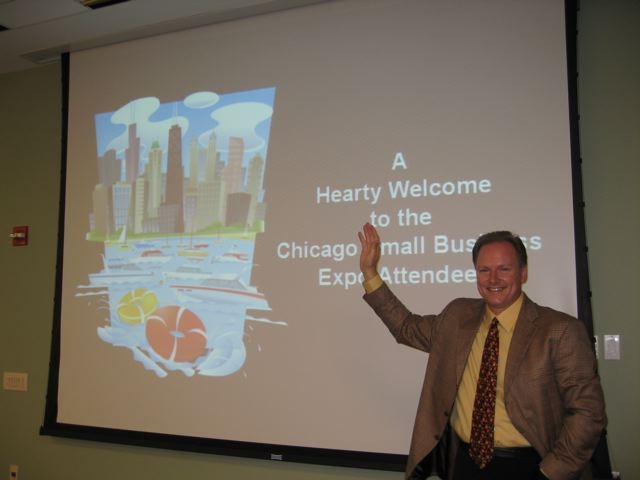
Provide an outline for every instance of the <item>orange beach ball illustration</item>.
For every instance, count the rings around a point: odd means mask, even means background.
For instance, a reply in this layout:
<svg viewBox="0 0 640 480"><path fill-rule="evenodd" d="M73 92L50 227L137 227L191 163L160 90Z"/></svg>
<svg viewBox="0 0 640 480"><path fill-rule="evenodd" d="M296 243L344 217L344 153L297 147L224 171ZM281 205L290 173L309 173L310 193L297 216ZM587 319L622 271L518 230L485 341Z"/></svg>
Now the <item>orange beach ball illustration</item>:
<svg viewBox="0 0 640 480"><path fill-rule="evenodd" d="M206 352L207 337L205 325L195 313L185 307L174 305L157 308L154 313L147 318L145 330L147 340L154 351L165 360L179 362L193 362Z"/></svg>

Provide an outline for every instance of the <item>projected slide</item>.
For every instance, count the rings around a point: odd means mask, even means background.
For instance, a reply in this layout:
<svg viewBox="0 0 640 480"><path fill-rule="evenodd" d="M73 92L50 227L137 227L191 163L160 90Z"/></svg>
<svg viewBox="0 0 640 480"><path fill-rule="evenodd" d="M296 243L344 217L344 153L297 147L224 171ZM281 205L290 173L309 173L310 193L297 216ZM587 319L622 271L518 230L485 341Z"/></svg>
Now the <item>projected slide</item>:
<svg viewBox="0 0 640 480"><path fill-rule="evenodd" d="M409 308L418 313L437 313L454 297L478 297L470 251L478 235L496 229L510 229L524 237L530 254L529 280L523 289L535 300L575 314L576 289L571 152L563 2L441 2L422 0L348 0L324 3L71 54L70 60L62 270L59 288L60 356L54 421L123 433L142 432L271 447L269 452L287 459L287 446L355 453L406 455L427 355L399 346L361 298L357 232L367 220L377 225L383 240L382 276Z"/></svg>
<svg viewBox="0 0 640 480"><path fill-rule="evenodd" d="M111 345L131 349L135 360L160 377L177 370L187 375L227 375L241 368L245 359L243 339L244 323L248 310L269 310L268 300L250 283L256 233L264 230L263 178L266 164L270 120L273 110L274 88L222 95L211 92L190 93L184 100L162 104L157 98L147 97L134 100L115 111L96 115L97 158L99 177L93 191L89 240L104 243L102 270L88 274L89 285L79 285L77 296L104 296L107 317L106 326L97 327L98 336ZM183 142L183 132L188 132L190 140Z"/></svg>

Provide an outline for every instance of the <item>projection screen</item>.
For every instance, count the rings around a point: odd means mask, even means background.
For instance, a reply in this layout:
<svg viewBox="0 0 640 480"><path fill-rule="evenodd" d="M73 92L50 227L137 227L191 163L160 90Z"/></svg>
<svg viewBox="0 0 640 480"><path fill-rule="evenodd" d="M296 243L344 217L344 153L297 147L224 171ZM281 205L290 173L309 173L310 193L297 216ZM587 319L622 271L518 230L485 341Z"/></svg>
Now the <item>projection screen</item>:
<svg viewBox="0 0 640 480"><path fill-rule="evenodd" d="M477 296L470 250L478 234L508 228L525 238L531 260L525 292L538 301L576 315L577 304L568 74L564 2L553 0L430 1L424 0L345 0L319 4L70 54L66 153L51 388L43 432L273 458L402 469L427 356L398 345L361 299L357 232L367 220L377 225L383 239L382 276L408 307L419 313L437 313L454 296Z"/></svg>

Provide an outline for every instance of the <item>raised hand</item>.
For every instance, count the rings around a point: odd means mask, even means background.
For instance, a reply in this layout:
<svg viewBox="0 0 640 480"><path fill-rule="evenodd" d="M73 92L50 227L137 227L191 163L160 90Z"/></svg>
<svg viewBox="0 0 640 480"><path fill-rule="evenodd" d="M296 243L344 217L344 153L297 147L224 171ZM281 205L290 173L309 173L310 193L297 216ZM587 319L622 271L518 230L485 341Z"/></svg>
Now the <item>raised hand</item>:
<svg viewBox="0 0 640 480"><path fill-rule="evenodd" d="M377 266L381 257L380 238L376 229L374 226L367 222L358 233L358 237L361 243L360 264L360 269L363 274L365 281L370 279L378 275Z"/></svg>

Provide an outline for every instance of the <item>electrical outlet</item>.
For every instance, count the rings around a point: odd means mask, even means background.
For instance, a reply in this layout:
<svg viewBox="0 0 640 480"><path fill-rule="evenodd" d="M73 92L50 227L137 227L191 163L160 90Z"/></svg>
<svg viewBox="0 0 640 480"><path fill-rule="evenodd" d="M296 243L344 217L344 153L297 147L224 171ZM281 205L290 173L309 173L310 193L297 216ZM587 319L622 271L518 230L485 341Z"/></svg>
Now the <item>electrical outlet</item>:
<svg viewBox="0 0 640 480"><path fill-rule="evenodd" d="M23 391L27 391L28 387L28 373L4 372L3 375L3 389L6 390Z"/></svg>
<svg viewBox="0 0 640 480"><path fill-rule="evenodd" d="M9 466L9 479L12 480L18 480L18 465L13 464Z"/></svg>

